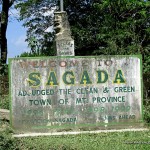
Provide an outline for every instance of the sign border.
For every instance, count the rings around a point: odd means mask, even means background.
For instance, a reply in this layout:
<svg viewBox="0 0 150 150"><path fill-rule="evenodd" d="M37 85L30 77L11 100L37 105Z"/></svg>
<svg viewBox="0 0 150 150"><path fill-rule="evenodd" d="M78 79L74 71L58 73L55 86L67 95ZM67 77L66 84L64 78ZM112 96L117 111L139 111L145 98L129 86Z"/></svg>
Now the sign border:
<svg viewBox="0 0 150 150"><path fill-rule="evenodd" d="M11 65L13 60L28 59L39 59L44 60L50 58L55 58L53 59L58 58L56 59L61 58L99 58L99 57L103 58L103 59L111 57L110 58L114 57L113 58L117 57L115 58L121 58L121 57L125 58L126 56L126 58L130 57L139 58L140 60L140 76L141 92L141 120L138 121L140 122L133 122L134 123L134 124L139 123L144 123L144 114L143 109L144 111L143 107L144 109L143 102L143 83L142 68L143 70L142 65L142 55L140 54L138 55L105 55L89 56L49 56L33 57L24 57L12 58L8 58L9 77L9 99L10 119L10 123L11 127L13 127L12 124L12 98L11 93L12 95L11 91L12 93L11 87L12 89L11 82ZM118 122L120 123L113 122L109 123L109 121L107 124L103 123L98 123L99 126L96 126L96 124L87 124L87 126L85 124L81 124L81 126L90 127L88 125L92 126L92 125L96 127L100 127L100 124L103 124L103 128L106 124L107 126L108 127L112 125L121 125L125 123L126 122ZM68 124L70 125L65 124L67 125L63 125L62 127L66 127L66 126L70 127L74 125ZM46 126L41 126L41 129L45 129ZM132 122L130 122L128 123L126 123L130 125ZM57 129L56 125L54 129ZM32 128L36 127L37 126L33 126ZM47 125L47 129L49 128ZM79 124L78 126L80 126ZM40 126L39 127L40 129Z"/></svg>

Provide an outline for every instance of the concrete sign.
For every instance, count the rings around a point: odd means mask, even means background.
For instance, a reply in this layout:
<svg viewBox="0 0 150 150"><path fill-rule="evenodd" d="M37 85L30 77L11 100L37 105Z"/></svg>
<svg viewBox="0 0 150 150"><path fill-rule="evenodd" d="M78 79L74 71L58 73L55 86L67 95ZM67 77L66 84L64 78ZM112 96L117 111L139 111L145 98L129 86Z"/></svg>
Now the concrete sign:
<svg viewBox="0 0 150 150"><path fill-rule="evenodd" d="M43 132L66 131L71 130L75 131L84 130L89 130L115 128L125 128L131 126L135 127L140 125L142 118L142 96L141 73L141 65L142 61L140 56L109 56L87 57L73 57L68 57L23 58L9 59L10 75L10 89L11 111L11 123L16 132L22 133L33 132Z"/></svg>
<svg viewBox="0 0 150 150"><path fill-rule="evenodd" d="M73 56L75 55L74 48L74 41L71 36L71 34L70 25L69 25L67 13L64 11L60 11L62 12L55 12L54 14L55 18L54 16L54 22L55 38L55 48L57 52L57 56Z"/></svg>

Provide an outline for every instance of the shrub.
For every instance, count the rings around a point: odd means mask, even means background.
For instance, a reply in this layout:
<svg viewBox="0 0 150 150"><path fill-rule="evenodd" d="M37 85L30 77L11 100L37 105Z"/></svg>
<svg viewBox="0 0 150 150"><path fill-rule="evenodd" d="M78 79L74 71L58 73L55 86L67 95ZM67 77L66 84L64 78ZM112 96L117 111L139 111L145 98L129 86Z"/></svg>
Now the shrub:
<svg viewBox="0 0 150 150"><path fill-rule="evenodd" d="M1 94L0 99L0 108L5 109L9 109L9 96L8 95L2 96Z"/></svg>
<svg viewBox="0 0 150 150"><path fill-rule="evenodd" d="M0 150L18 150L17 145L15 140L12 136L12 131L8 124L9 123L3 122L1 122L0 127Z"/></svg>

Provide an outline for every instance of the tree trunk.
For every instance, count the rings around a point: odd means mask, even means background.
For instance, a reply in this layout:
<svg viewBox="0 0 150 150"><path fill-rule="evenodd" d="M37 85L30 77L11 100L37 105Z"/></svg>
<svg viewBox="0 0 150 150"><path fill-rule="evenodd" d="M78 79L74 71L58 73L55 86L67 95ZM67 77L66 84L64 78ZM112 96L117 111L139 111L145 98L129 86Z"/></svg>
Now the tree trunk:
<svg viewBox="0 0 150 150"><path fill-rule="evenodd" d="M0 40L1 46L1 58L2 64L6 64L7 58L7 41L6 34L8 22L8 13L10 5L9 4L9 0L3 0L2 8L1 19L1 40L0 38L1 42Z"/></svg>

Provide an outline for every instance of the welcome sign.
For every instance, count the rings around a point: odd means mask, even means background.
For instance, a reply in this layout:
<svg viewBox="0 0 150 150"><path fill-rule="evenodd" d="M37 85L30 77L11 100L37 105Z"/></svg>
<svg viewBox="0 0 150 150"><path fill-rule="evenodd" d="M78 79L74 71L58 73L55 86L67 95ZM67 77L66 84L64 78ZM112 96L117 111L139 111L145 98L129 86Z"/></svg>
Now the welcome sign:
<svg viewBox="0 0 150 150"><path fill-rule="evenodd" d="M127 126L139 126L142 120L142 95L141 72L141 67L142 61L140 56L109 56L87 57L73 57L57 57L23 58L9 59L10 75L10 90L11 112L11 122L12 126L16 131L25 133L30 132L46 132L76 130L86 130L110 128L116 128L120 127L124 128Z"/></svg>

